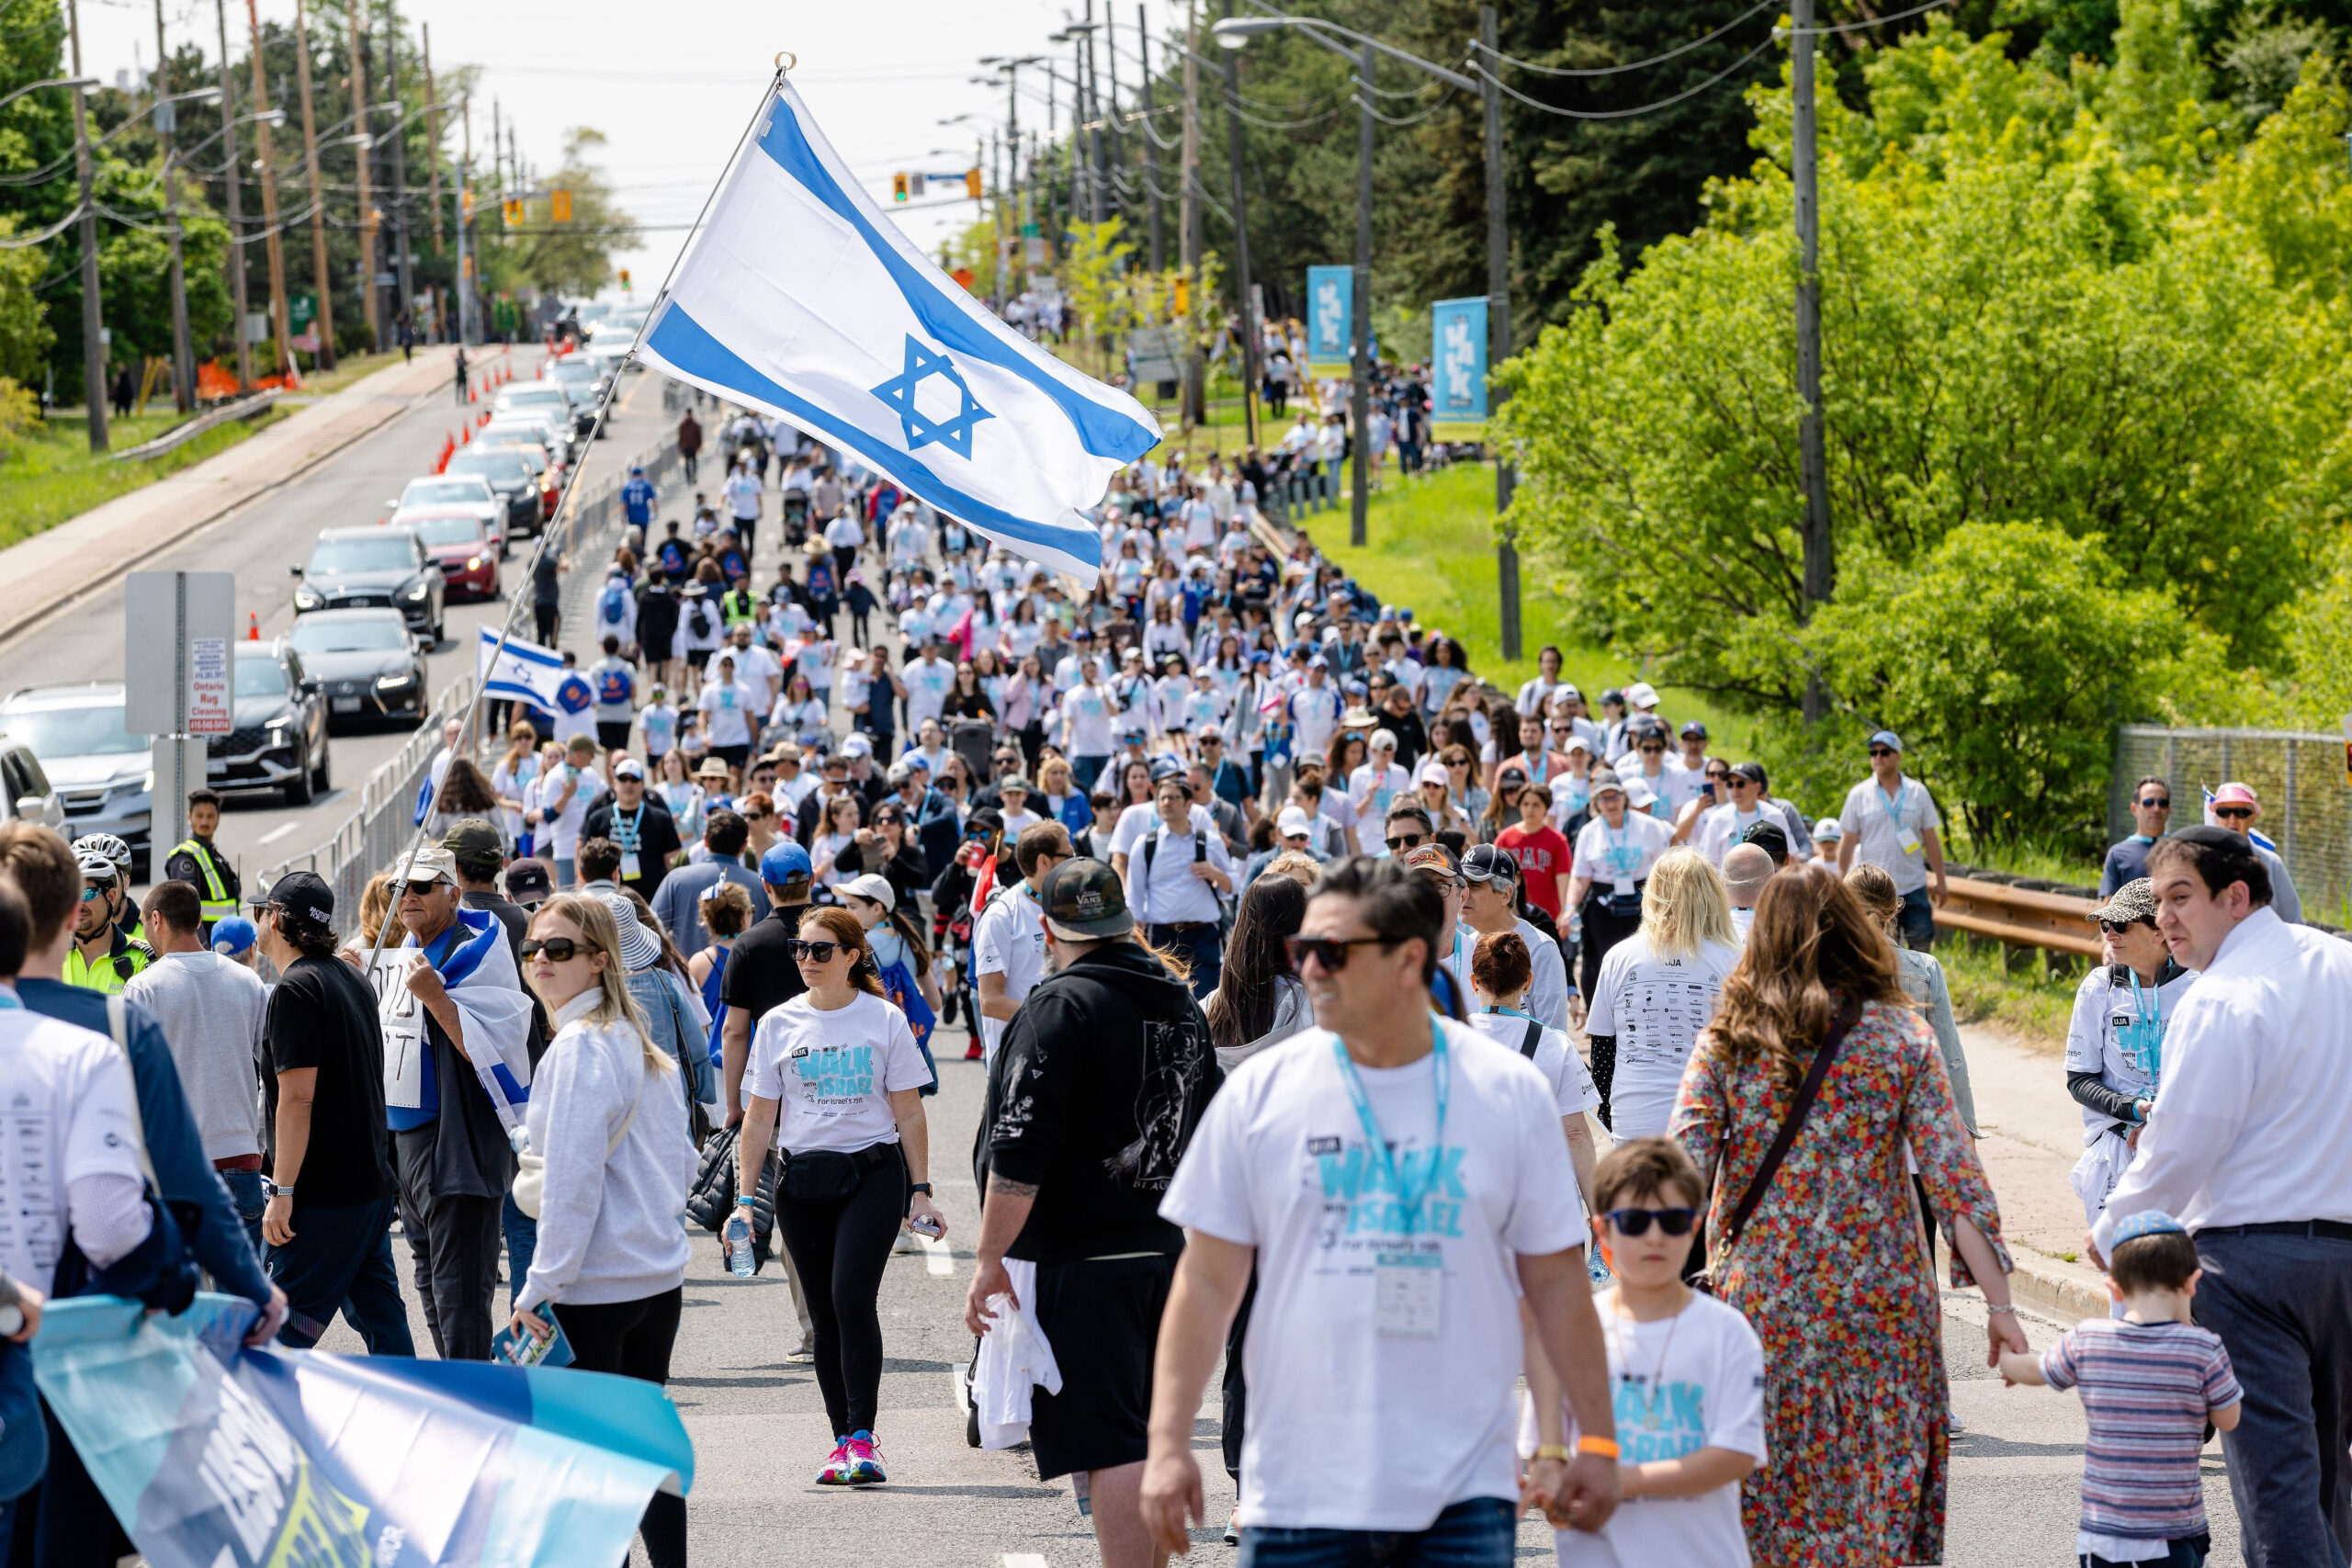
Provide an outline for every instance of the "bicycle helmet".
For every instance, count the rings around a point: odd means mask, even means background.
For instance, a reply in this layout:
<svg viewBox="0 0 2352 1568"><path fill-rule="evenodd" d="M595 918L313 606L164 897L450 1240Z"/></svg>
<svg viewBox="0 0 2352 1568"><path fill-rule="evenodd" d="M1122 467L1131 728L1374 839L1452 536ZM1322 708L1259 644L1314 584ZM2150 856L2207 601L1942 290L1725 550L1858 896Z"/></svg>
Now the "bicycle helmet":
<svg viewBox="0 0 2352 1568"><path fill-rule="evenodd" d="M71 847L85 874L92 873L91 857L100 857L108 862L119 876L127 880L130 874L133 860L130 846L120 838L111 834L92 834L74 840Z"/></svg>
<svg viewBox="0 0 2352 1568"><path fill-rule="evenodd" d="M79 871L85 878L97 878L109 881L119 881L122 874L111 858L101 852L77 848L76 858Z"/></svg>

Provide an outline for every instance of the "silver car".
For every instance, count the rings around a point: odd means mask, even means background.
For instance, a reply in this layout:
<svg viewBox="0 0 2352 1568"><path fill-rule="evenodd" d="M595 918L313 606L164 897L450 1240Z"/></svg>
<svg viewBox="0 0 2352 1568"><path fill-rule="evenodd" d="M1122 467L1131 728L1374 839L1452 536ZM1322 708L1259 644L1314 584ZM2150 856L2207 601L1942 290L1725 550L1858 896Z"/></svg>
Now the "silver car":
<svg viewBox="0 0 2352 1568"><path fill-rule="evenodd" d="M151 844L153 804L152 739L124 727L125 689L121 682L97 682L24 688L0 704L0 815L45 822L73 839L105 832L123 839L133 851L135 877L144 880ZM38 809L24 809L21 800L37 795L49 804Z"/></svg>

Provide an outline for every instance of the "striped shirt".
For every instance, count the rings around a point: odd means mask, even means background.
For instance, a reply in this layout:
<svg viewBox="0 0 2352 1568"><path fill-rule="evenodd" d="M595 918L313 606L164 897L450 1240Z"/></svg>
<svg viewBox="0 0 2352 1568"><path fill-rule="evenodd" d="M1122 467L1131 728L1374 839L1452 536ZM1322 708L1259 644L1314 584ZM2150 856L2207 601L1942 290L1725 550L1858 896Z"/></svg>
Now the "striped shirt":
<svg viewBox="0 0 2352 1568"><path fill-rule="evenodd" d="M2041 1373L2054 1389L2078 1387L2087 1424L2080 1529L2086 1532L2143 1540L2175 1540L2206 1529L2199 1458L2208 1414L2240 1400L2242 1393L2221 1339L2211 1331L2177 1322L2135 1324L2113 1318L2082 1322L2041 1358Z"/></svg>

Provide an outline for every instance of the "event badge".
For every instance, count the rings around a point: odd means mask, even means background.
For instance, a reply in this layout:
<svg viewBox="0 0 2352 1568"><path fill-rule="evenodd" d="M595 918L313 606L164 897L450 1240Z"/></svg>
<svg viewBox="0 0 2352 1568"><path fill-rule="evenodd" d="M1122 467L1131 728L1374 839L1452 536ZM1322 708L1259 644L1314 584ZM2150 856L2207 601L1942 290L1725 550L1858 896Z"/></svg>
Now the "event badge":
<svg viewBox="0 0 2352 1568"><path fill-rule="evenodd" d="M636 879L641 875L641 865L639 854L633 851L623 852L620 858L619 875L624 879Z"/></svg>
<svg viewBox="0 0 2352 1568"><path fill-rule="evenodd" d="M1442 1256L1437 1253L1382 1251L1375 1255L1375 1322L1377 1332L1384 1336L1436 1337L1441 1329L1443 1272Z"/></svg>
<svg viewBox="0 0 2352 1568"><path fill-rule="evenodd" d="M1919 852L1923 846L1923 841L1914 829L1898 819L1895 824L1898 845L1904 854L1908 855Z"/></svg>

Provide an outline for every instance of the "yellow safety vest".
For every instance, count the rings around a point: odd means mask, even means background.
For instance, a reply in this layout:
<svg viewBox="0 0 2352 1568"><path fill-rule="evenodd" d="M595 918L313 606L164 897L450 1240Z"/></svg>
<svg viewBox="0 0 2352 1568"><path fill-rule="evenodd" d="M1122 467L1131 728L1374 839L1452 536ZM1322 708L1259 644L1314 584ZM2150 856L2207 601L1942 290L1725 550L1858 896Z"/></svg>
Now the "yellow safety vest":
<svg viewBox="0 0 2352 1568"><path fill-rule="evenodd" d="M228 889L218 863L209 846L192 837L175 846L172 855L187 854L194 858L201 870L203 880L199 886L201 897L201 918L208 930L212 923L237 915L239 908L238 900Z"/></svg>
<svg viewBox="0 0 2352 1568"><path fill-rule="evenodd" d="M86 959L78 942L70 945L65 956L63 977L67 984L107 993L122 992L129 978L145 969L148 961L147 953L116 932L122 945L93 961Z"/></svg>

